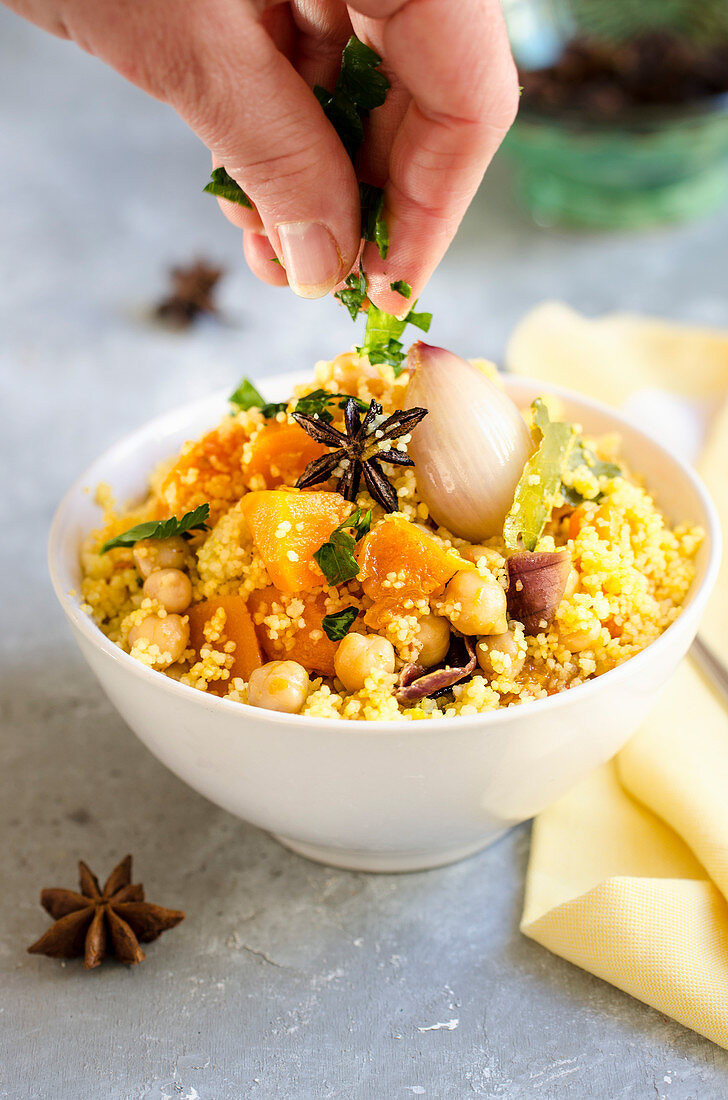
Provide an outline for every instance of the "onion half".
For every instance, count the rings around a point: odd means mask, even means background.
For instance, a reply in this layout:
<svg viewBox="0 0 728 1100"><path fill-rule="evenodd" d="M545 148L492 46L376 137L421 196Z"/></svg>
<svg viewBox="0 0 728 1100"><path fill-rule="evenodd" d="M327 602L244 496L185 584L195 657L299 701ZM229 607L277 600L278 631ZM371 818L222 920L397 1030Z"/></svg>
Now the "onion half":
<svg viewBox="0 0 728 1100"><path fill-rule="evenodd" d="M407 391L405 407L425 406L429 413L413 434L408 451L414 462L418 489L434 520L457 536L475 543L502 533L504 520L513 502L515 489L534 446L530 433L515 403L479 370L450 351L416 342L409 351L408 367L412 375Z"/></svg>

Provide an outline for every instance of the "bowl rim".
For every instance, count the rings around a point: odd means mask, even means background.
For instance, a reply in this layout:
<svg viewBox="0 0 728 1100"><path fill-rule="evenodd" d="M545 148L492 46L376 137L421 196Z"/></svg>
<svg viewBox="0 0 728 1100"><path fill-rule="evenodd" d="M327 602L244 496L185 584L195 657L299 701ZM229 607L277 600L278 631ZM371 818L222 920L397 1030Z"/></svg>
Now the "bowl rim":
<svg viewBox="0 0 728 1100"><path fill-rule="evenodd" d="M95 469L108 463L130 448L138 435L167 435L178 421L186 422L207 405L224 410L229 395L228 388L200 396L152 418L113 442L73 482L59 502L50 527L47 550L49 571L56 597L71 625L96 649L119 664L134 677L201 710L291 729L344 730L359 734L394 735L460 731L499 726L531 717L536 721L543 710L555 711L639 674L643 666L668 648L679 627L684 611L645 649L607 672L554 695L474 715L441 717L433 719L357 720L306 715L288 715L212 695L167 677L139 662L109 640L82 607L79 594L70 595L68 580L63 577L61 527L79 495L88 491L88 485L99 479ZM677 466L689 483L706 516L705 536L708 547L708 559L702 581L693 592L690 607L699 606L701 615L720 569L722 541L721 526L715 505L697 474L687 463L641 429L629 417L607 405L565 387L543 384L540 380L500 372L506 388L536 390L572 402L624 425L634 437L657 451L663 459ZM264 380L270 387L285 382L292 386L310 378L310 372L281 372Z"/></svg>

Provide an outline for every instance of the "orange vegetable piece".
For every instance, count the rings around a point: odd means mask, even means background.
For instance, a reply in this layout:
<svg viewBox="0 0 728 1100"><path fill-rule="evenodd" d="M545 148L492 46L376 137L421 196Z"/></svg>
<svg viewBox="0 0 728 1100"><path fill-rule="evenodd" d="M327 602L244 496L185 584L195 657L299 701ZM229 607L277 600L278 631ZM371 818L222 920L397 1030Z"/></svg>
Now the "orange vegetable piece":
<svg viewBox="0 0 728 1100"><path fill-rule="evenodd" d="M572 513L569 519L568 532L568 537L573 540L577 538L585 521L585 510L580 505Z"/></svg>
<svg viewBox="0 0 728 1100"><path fill-rule="evenodd" d="M214 524L241 496L245 489L241 463L243 446L247 439L247 432L234 420L230 418L199 440L186 443L177 460L162 482L159 495L171 514L180 516L206 502L210 504L210 525Z"/></svg>
<svg viewBox="0 0 728 1100"><path fill-rule="evenodd" d="M221 649L226 641L232 641L236 643L229 679L211 682L208 690L216 694L226 694L232 677L240 677L248 681L253 670L264 664L253 620L244 599L236 594L208 599L189 608L190 644L199 655L202 645L209 644L214 648ZM221 606L225 610L226 618L220 641L207 643L203 630L204 625Z"/></svg>
<svg viewBox="0 0 728 1100"><path fill-rule="evenodd" d="M309 463L328 452L328 448L312 439L298 424L273 421L261 429L251 441L249 454L242 470L247 486L254 477L263 477L266 488L273 489L282 484L293 485Z"/></svg>
<svg viewBox="0 0 728 1100"><path fill-rule="evenodd" d="M313 554L329 537L331 533L352 511L352 504L335 492L300 492L277 489L251 492L242 499L241 506L256 546L264 561L273 586L284 592L305 592L326 583L323 575L313 559Z"/></svg>
<svg viewBox="0 0 728 1100"><path fill-rule="evenodd" d="M365 593L376 601L386 598L427 597L441 592L447 583L458 570L475 568L453 551L442 549L435 539L408 520L396 518L379 524L361 541L356 555L360 570L360 580ZM397 574L396 578L388 575Z"/></svg>
<svg viewBox="0 0 728 1100"><path fill-rule="evenodd" d="M286 637L271 638L271 632L279 633L261 621L264 617L277 614L273 609L275 605L279 606L281 614L285 614L280 593L273 585L253 592L249 599L249 607L255 621L258 640L267 660L295 660L309 671L328 676L334 676L334 656L339 643L329 639L323 630L322 620L326 612L324 594L303 597L304 609L299 619L304 624L286 632Z"/></svg>

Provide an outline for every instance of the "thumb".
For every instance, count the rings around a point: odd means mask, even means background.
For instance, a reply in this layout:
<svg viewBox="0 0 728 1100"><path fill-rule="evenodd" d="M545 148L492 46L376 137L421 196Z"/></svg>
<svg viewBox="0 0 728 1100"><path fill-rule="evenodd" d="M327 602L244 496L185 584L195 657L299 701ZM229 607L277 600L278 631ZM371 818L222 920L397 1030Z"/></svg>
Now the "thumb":
<svg viewBox="0 0 728 1100"><path fill-rule="evenodd" d="M120 5L118 1L95 5L69 0L67 34L90 52L104 60L141 88L174 108L252 199L272 247L284 266L292 288L302 297L324 297L349 271L357 258L360 241L359 195L354 170L341 143L307 84L278 49L260 22L255 5L249 1L147 0L142 5Z"/></svg>
<svg viewBox="0 0 728 1100"><path fill-rule="evenodd" d="M253 201L270 242L285 269L291 287L302 297L314 298L326 295L349 272L357 257L360 241L359 195L354 170L337 135L306 83L277 49L259 22L247 10L212 29L207 9L196 37L204 93L192 103L184 92L172 103Z"/></svg>

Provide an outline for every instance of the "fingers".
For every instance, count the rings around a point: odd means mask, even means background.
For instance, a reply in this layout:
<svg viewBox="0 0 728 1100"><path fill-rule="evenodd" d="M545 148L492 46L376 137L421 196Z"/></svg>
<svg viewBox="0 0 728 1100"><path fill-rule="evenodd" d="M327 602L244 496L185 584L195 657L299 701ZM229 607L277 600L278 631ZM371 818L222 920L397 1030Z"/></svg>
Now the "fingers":
<svg viewBox="0 0 728 1100"><path fill-rule="evenodd" d="M287 277L284 270L280 265L267 237L257 233L246 231L243 236L243 249L246 260L250 268L257 277L270 285L279 286L287 286Z"/></svg>
<svg viewBox="0 0 728 1100"><path fill-rule="evenodd" d="M109 3L74 5L84 23L75 28L73 38L149 93L173 106L248 194L296 292L305 297L324 296L350 270L359 249L358 189L353 168L336 134L307 85L269 36L251 0L206 0L145 0L144 4Z"/></svg>
<svg viewBox="0 0 728 1100"><path fill-rule="evenodd" d="M413 286L413 297L419 293L450 243L488 165L515 116L518 100L518 84L498 0L493 0L387 0L354 0L349 7L379 19L391 15L378 30L381 34L388 67L395 71L413 98L392 144L385 204L391 243L387 260L382 261L375 246L366 246L363 264L369 275L370 296L380 308L393 312L402 309L401 298L388 288L393 280L404 279Z"/></svg>

